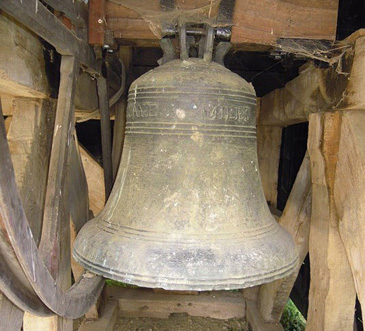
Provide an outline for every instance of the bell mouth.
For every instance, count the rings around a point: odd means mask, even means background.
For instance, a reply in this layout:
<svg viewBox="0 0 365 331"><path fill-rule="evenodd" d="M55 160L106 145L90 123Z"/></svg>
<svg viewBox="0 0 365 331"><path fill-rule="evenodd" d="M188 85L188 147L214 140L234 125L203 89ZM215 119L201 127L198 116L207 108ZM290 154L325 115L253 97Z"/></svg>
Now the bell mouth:
<svg viewBox="0 0 365 331"><path fill-rule="evenodd" d="M294 272L298 266L298 257L295 251L292 239L288 233L277 224L260 236L235 238L234 240L213 238L186 242L174 239L174 235L159 241L154 240L149 241L137 235L128 235L122 231L113 231L109 232L99 226L99 219L95 218L86 224L81 230L75 242L73 255L77 262L92 272L114 280L143 287L160 288L168 290L194 290L198 291L239 289L258 285L286 277Z"/></svg>

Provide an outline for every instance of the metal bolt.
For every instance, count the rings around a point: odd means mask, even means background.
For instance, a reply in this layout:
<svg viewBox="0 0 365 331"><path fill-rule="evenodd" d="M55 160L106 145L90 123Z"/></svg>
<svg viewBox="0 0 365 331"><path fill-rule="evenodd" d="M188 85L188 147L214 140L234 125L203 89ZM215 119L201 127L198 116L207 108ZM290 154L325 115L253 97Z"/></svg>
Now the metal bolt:
<svg viewBox="0 0 365 331"><path fill-rule="evenodd" d="M98 20L99 25L100 24L104 23L103 22L103 21L100 17Z"/></svg>

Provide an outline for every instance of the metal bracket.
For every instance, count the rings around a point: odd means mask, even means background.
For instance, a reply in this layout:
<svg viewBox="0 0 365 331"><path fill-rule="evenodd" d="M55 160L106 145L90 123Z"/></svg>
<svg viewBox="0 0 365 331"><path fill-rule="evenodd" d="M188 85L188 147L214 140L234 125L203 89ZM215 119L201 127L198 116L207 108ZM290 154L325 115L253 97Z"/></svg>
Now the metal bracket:
<svg viewBox="0 0 365 331"><path fill-rule="evenodd" d="M207 32L203 24L196 24L192 25L186 25L186 34L188 35L199 36L206 36ZM228 27L219 27L213 28L214 34L217 39L226 40L224 41L229 41L231 37L231 27L226 26ZM179 30L180 30L178 26L164 26L162 33L163 36L175 36L179 34Z"/></svg>

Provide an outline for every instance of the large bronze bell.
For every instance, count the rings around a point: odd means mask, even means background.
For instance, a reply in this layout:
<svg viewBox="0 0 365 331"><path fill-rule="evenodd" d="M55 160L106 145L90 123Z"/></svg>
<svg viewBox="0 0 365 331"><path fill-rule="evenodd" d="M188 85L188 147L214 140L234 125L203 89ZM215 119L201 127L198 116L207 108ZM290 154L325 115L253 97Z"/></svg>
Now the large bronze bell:
<svg viewBox="0 0 365 331"><path fill-rule="evenodd" d="M135 81L129 90L127 116L126 135L120 167L111 195L103 211L83 227L75 241L74 256L79 263L92 272L120 281L146 287L157 287L173 290L211 290L245 288L285 277L294 271L297 265L297 256L291 236L272 218L264 197L257 163L255 116L256 97L253 86L218 63L191 58L186 60L174 60L147 73Z"/></svg>

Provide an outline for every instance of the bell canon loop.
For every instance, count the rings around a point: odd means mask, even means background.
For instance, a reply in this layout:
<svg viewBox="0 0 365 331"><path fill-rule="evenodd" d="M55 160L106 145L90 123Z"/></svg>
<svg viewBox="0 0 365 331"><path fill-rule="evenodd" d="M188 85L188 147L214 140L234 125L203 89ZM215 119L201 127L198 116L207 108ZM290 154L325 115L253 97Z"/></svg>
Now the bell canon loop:
<svg viewBox="0 0 365 331"><path fill-rule="evenodd" d="M74 246L74 257L83 266L93 272L115 280L146 287L162 288L170 290L211 290L244 288L276 280L290 274L296 269L298 259L292 238L272 217L264 197L257 161L255 115L256 98L253 86L218 63L190 58L186 60L173 60L147 73L135 81L130 88L128 99L126 133L122 158L112 192L103 211L81 229Z"/></svg>

